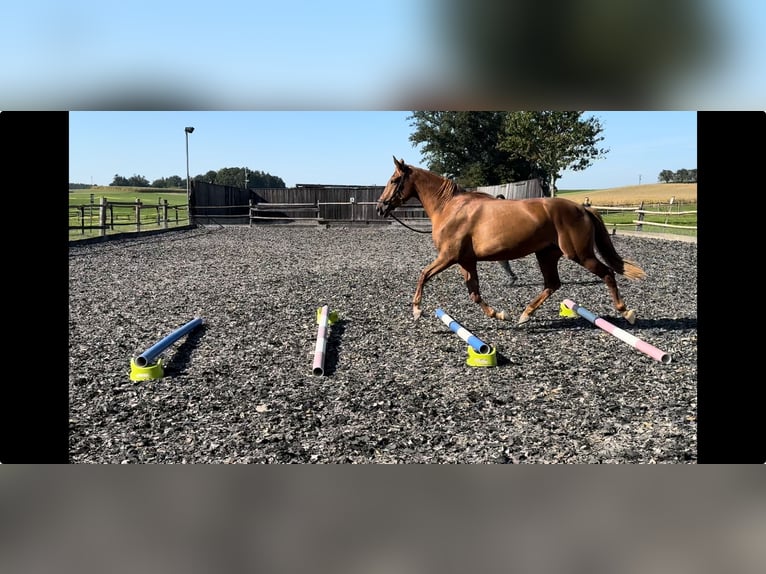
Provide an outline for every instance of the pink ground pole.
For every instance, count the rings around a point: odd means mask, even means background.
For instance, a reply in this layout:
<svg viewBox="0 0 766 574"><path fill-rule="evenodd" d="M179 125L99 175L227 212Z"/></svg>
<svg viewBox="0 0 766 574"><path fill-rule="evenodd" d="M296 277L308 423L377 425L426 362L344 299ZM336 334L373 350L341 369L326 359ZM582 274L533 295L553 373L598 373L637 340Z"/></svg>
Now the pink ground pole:
<svg viewBox="0 0 766 574"><path fill-rule="evenodd" d="M593 314L570 299L564 299L563 303L568 308L576 312L581 316L594 324L598 327L656 360L665 364L671 363L671 355L640 339L632 335L607 321Z"/></svg>
<svg viewBox="0 0 766 574"><path fill-rule="evenodd" d="M320 376L324 374L324 366L328 329L328 304L321 307L318 321L319 325L318 328L312 371L314 375Z"/></svg>

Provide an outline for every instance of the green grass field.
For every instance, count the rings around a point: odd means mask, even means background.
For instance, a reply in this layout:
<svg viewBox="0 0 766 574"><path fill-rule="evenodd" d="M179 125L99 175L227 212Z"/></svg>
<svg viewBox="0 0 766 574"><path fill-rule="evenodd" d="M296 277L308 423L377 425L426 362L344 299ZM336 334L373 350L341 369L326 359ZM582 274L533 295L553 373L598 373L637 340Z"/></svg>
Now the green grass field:
<svg viewBox="0 0 766 574"><path fill-rule="evenodd" d="M187 197L185 189L166 189L107 187L97 187L83 190L73 190L69 192L69 241L100 236L100 229L88 229L99 224L99 203L103 197L109 202L133 203L141 201L141 230L161 229L163 223L157 219L163 215L163 210L158 208L168 202L168 227L176 227L188 224ZM107 224L113 223L115 228L106 230L107 235L118 233L137 231L134 206L115 206L107 216Z"/></svg>
<svg viewBox="0 0 766 574"><path fill-rule="evenodd" d="M643 201L644 210L660 213L644 214L641 232L697 237L697 230L649 225L653 223L691 227L697 227L697 216L696 185L693 193L688 192L686 184L676 185L669 184L647 185L628 188L619 188L612 190L559 190L557 195L581 203L586 197L590 198L592 204L597 207L609 229L636 231L636 224L632 222L639 219L639 214L630 210L610 210L609 207L639 206ZM674 204L669 203L670 196L675 198Z"/></svg>

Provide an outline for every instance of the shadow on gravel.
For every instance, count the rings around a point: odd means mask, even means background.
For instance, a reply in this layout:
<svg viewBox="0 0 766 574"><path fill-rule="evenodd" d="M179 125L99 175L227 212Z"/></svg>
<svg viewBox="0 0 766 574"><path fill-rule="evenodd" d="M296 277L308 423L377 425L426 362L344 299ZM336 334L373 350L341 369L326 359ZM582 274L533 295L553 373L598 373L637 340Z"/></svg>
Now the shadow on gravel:
<svg viewBox="0 0 766 574"><path fill-rule="evenodd" d="M206 331L206 326L204 323L186 335L184 340L172 356L168 357L163 361L164 365L163 369L165 376L170 376L178 374L184 371L188 365L191 354Z"/></svg>
<svg viewBox="0 0 766 574"><path fill-rule="evenodd" d="M335 371L338 362L339 354L339 348L345 328L346 320L340 319L330 326L324 365L324 375L327 376L332 375Z"/></svg>

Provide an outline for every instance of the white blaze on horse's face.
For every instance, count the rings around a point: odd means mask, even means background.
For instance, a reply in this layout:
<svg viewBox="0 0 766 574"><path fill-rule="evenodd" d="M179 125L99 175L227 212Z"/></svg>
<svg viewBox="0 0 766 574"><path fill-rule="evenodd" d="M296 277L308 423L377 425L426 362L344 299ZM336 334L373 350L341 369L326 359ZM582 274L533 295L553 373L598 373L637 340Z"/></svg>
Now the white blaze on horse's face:
<svg viewBox="0 0 766 574"><path fill-rule="evenodd" d="M394 156L395 171L389 180L377 202L376 210L378 214L386 217L405 200L403 194L406 177L409 170L403 160L397 160Z"/></svg>

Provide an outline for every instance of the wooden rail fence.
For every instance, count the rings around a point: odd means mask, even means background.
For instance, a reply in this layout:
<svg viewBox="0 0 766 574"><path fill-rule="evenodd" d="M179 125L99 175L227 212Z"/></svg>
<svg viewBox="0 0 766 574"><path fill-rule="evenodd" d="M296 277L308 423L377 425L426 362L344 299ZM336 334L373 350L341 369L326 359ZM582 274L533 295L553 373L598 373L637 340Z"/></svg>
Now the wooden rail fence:
<svg viewBox="0 0 766 574"><path fill-rule="evenodd" d="M102 197L98 204L70 205L70 231L79 231L84 235L87 230L98 230L100 237L119 227L131 227L140 232L143 228L166 229L171 226L209 221L250 225L269 222L300 222L394 223L376 214L374 201L356 201L351 197L347 201L283 202L267 202L251 200L245 205L204 206L190 210L188 205L168 205L167 199L157 204L144 204L138 199L134 202L114 202ZM645 202L637 206L592 206L603 215L620 212L631 212L637 215L630 222L616 223L606 221L614 234L617 227L635 226L635 231L642 231L646 227L675 229L696 234L697 226L668 223L668 218L697 214L696 210L681 209L681 205L672 201L668 203L651 204L652 209L645 209ZM409 223L429 226L430 221L419 202L400 206L396 212L398 218ZM652 216L653 221L646 220L646 216ZM658 221L664 217L664 223Z"/></svg>
<svg viewBox="0 0 766 574"><path fill-rule="evenodd" d="M353 222L368 223L374 222L390 224L390 220L378 216L373 209L377 202L356 201L352 199L344 202L323 202L319 201L311 203L282 203L250 202L249 209L249 220L251 227L255 223L267 221L314 221L320 223L331 221L340 222ZM401 206L397 211L397 216L401 219L416 223L431 223L421 205L417 204ZM349 217L323 217L324 208L334 206L348 207Z"/></svg>
<svg viewBox="0 0 766 574"><path fill-rule="evenodd" d="M650 210L644 208L645 202L641 202L639 206L599 206L593 205L592 207L600 212L602 216L611 212L633 212L638 216L629 223L608 223L614 230L618 227L635 226L635 231L643 231L644 226L692 231L697 232L697 225L675 224L667 223L669 217L674 216L697 215L697 210L689 210L673 209L674 201L671 199L666 210L660 209ZM665 217L665 223L653 221L649 221L645 219L646 215ZM655 204L659 207L666 204Z"/></svg>
<svg viewBox="0 0 766 574"><path fill-rule="evenodd" d="M134 202L122 202L110 201L102 197L98 204L70 205L70 220L69 231L79 230L83 236L87 230L98 230L100 236L105 236L109 230L113 231L119 227L134 227L136 231L141 231L143 227L152 227L166 229L172 224L177 226L188 219L188 205L169 205L167 200L157 204L144 204L138 199ZM73 212L77 213L78 225L72 225L72 216ZM93 222L95 212L96 223Z"/></svg>

